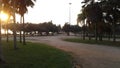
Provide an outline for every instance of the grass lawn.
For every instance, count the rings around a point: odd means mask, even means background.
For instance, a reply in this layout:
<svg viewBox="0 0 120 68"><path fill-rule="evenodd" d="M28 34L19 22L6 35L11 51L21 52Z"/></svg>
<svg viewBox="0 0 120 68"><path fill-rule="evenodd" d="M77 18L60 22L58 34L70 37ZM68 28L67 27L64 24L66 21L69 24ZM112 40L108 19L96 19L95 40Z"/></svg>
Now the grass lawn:
<svg viewBox="0 0 120 68"><path fill-rule="evenodd" d="M38 43L34 43L28 42L27 45L23 45L19 43L18 44L19 49L15 50L13 48L13 44L14 43L10 42L9 43L3 42L3 53L7 63L3 65L0 66L0 68L2 68L4 65L4 68L72 68L71 58L69 54L65 52L60 50L47 45Z"/></svg>
<svg viewBox="0 0 120 68"><path fill-rule="evenodd" d="M94 40L86 40L88 39L84 40L80 38L68 38L66 39L62 39L65 41L73 42L80 43L93 44L103 45L112 46L120 47L120 42L116 41L118 42L106 41L107 40L101 41L97 41L97 42Z"/></svg>

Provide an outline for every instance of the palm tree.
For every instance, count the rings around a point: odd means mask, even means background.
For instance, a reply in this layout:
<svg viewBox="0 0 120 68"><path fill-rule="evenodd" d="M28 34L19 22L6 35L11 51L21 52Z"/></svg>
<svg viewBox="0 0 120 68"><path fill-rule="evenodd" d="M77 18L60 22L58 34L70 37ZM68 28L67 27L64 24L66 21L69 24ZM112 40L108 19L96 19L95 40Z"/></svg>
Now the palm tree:
<svg viewBox="0 0 120 68"><path fill-rule="evenodd" d="M9 13L9 16L10 14L9 19L10 17L11 16L13 16L13 20L14 24L13 29L14 27L13 34L14 38L13 36L14 40L14 42L13 40L14 44L14 49L17 49L17 44L16 33L16 29L15 25L16 23L16 19L15 15L17 7L16 9L16 7L17 3L16 5L17 1L15 0L3 0L4 7L3 5L3 7L5 11ZM8 34L7 35L7 42L8 40ZM6 31L8 32L8 30Z"/></svg>
<svg viewBox="0 0 120 68"><path fill-rule="evenodd" d="M23 22L23 44L25 45L26 44L25 39L25 33L24 28L25 30L24 19L24 14L29 10L26 8L30 6L31 7L35 6L34 5L34 1L37 1L35 0L18 0L19 4L18 5L18 12L21 16L22 20L21 18L22 21L20 22ZM21 40L21 32L20 34L20 42Z"/></svg>
<svg viewBox="0 0 120 68"><path fill-rule="evenodd" d="M16 9L16 1L14 1L12 2L13 6L13 20L14 24L13 29L14 27L13 31L14 41L14 49L17 49L17 45L16 32L16 25L15 27L16 21L16 15L15 17Z"/></svg>
<svg viewBox="0 0 120 68"><path fill-rule="evenodd" d="M22 39L21 32L21 28L20 30L20 43L22 43ZM22 22L22 15L20 18L20 25Z"/></svg>
<svg viewBox="0 0 120 68"><path fill-rule="evenodd" d="M10 19L10 15L9 15L7 20L6 27L6 42L10 41L9 40L8 29L8 23Z"/></svg>
<svg viewBox="0 0 120 68"><path fill-rule="evenodd" d="M116 33L115 28L116 30L116 24L118 23L120 16L120 9L119 11L120 7L120 3L119 5L120 1L120 0L101 0L101 2L103 6L102 7L105 14L106 12L105 20L108 22L110 22L108 23L112 25L113 41L114 43L116 40Z"/></svg>
<svg viewBox="0 0 120 68"><path fill-rule="evenodd" d="M5 62L2 52L2 46L1 33L1 18L0 21L0 64ZM2 0L0 0L0 13L2 9ZM0 14L1 16L1 12Z"/></svg>
<svg viewBox="0 0 120 68"><path fill-rule="evenodd" d="M103 9L98 11L97 14L96 14L96 12L93 12L95 10L95 8L91 8L92 9L92 13L94 13L94 15L90 15L90 16L94 16L93 18L96 17L96 20L101 18L103 20L99 22L104 22L103 24L105 23L109 23L112 26L113 40L115 42L116 41L116 32L115 29L117 24L118 24L118 21L120 17L120 10L119 9L120 9L120 4L119 3L120 3L120 0L99 0L99 2L95 2L94 0L84 0L83 3L86 3L83 5L84 8L86 8L87 6L93 5L93 7L94 7L95 3L98 5L99 5L98 9L100 7L102 9ZM94 16L94 15L101 16L101 15L99 15L100 14L104 15L102 17L96 17L96 16ZM100 24L100 23L95 23L96 26L94 27L97 28L98 24ZM97 29L95 30L96 34L95 33L96 37L98 36L96 35L97 34ZM99 11L102 11L98 14ZM90 17L91 20L91 17ZM90 13L89 13L90 14ZM93 20L94 21L94 20ZM96 39L97 39L97 38Z"/></svg>
<svg viewBox="0 0 120 68"><path fill-rule="evenodd" d="M2 46L1 33L1 18L0 20L0 64L4 62L5 62L2 52Z"/></svg>
<svg viewBox="0 0 120 68"><path fill-rule="evenodd" d="M89 20L89 22L85 22L89 24L90 23L93 25L95 30L94 29L95 37L96 42L97 40L99 31L98 30L98 24L102 22L102 10L98 2L94 2L94 0L86 0L84 3L86 4L84 5L83 6L84 11L82 12L84 12L86 16L86 20ZM88 4L88 2L89 2L89 3Z"/></svg>
<svg viewBox="0 0 120 68"><path fill-rule="evenodd" d="M84 28L85 24L85 20L86 18L84 12L80 13L82 14L78 14L77 22L78 23L76 24L81 23L83 27L83 40L85 40L85 26Z"/></svg>
<svg viewBox="0 0 120 68"><path fill-rule="evenodd" d="M6 11L12 16L13 16L14 27L12 28L14 28L13 33L14 38L13 36L14 40L13 43L14 41L14 49L17 49L17 44L16 33L16 29L15 25L16 23L16 19L15 15L17 7L16 9L16 4L17 6L16 2L18 1L14 0L3 0L3 2L4 6L3 6L5 11Z"/></svg>
<svg viewBox="0 0 120 68"><path fill-rule="evenodd" d="M8 25L7 25L10 18L11 13L9 12L11 12L11 8L9 2L7 0L3 0L3 2L2 2L4 5L2 9L2 11L6 12L8 14L8 18L6 22L7 22L6 25L6 29L7 33L6 36L7 36L6 40L8 43L8 27L7 29Z"/></svg>

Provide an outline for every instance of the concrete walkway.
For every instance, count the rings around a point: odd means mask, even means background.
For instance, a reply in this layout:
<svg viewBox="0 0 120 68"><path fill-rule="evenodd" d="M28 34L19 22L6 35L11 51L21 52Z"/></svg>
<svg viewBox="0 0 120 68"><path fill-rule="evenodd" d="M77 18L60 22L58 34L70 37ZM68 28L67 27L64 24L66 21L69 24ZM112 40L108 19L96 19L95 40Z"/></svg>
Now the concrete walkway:
<svg viewBox="0 0 120 68"><path fill-rule="evenodd" d="M120 48L118 47L112 47L108 46L96 45L87 44L77 43L67 42L60 40L63 38L69 38L74 36L68 36L70 37L66 36L44 36L42 37L28 37L27 40L29 41L36 42L45 43L55 47L63 50L68 52L73 55L74 59L74 61L76 64L76 68L120 68Z"/></svg>

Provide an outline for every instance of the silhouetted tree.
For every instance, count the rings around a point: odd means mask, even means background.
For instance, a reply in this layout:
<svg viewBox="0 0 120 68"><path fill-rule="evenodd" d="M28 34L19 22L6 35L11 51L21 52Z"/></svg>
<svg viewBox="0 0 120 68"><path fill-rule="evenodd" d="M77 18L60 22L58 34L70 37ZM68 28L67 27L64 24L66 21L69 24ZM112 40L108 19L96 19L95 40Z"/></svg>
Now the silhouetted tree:
<svg viewBox="0 0 120 68"><path fill-rule="evenodd" d="M80 32L82 31L80 30L82 30L80 26L76 25L71 25L70 28L71 32L75 34L75 35Z"/></svg>
<svg viewBox="0 0 120 68"><path fill-rule="evenodd" d="M70 24L65 23L63 27L63 31L65 31L69 37L70 33Z"/></svg>
<svg viewBox="0 0 120 68"><path fill-rule="evenodd" d="M79 24L79 23L83 26L85 26L85 21L86 17L84 12L80 13L82 14L78 14L77 20L77 24ZM85 29L83 27L83 40L85 40ZM83 9L82 10L83 12Z"/></svg>
<svg viewBox="0 0 120 68"><path fill-rule="evenodd" d="M30 7L28 6L33 7L34 6L34 2L32 2L37 0L19 0L17 1L18 3L18 8L17 6L18 10L19 15L20 13L22 20L21 18L22 21L20 22L23 22L23 44L25 45L26 44L25 39L25 33L24 28L25 30L24 18L24 14L28 11L27 7ZM21 35L20 37L20 42L21 40Z"/></svg>

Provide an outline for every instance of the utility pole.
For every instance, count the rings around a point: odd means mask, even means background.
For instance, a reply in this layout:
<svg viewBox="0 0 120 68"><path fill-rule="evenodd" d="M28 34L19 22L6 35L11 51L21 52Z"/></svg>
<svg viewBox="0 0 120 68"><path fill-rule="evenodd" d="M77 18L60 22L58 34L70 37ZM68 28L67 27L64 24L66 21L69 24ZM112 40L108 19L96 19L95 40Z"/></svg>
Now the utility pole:
<svg viewBox="0 0 120 68"><path fill-rule="evenodd" d="M69 24L71 24L71 4L73 3L69 3Z"/></svg>

